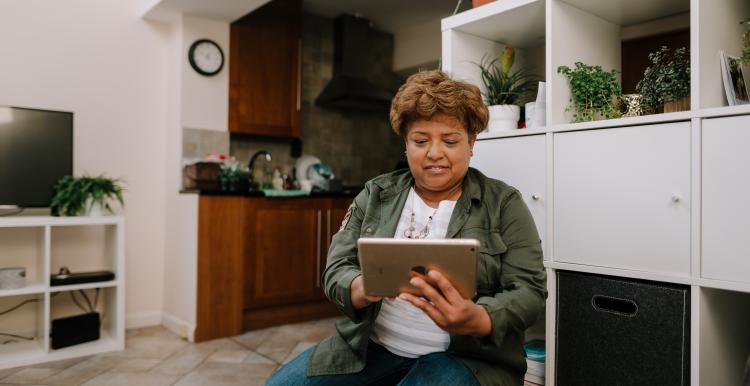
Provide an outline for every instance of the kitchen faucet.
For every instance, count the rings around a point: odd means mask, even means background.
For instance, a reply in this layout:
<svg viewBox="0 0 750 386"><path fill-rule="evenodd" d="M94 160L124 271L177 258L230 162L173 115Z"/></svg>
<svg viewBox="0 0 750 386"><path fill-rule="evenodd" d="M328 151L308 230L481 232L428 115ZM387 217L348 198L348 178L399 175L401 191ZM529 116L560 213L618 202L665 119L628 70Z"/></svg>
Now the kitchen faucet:
<svg viewBox="0 0 750 386"><path fill-rule="evenodd" d="M272 159L271 153L265 150L262 150L255 152L250 159L250 160L248 164L248 169L250 173L251 177L251 186L253 186L256 181L254 181L255 177L254 176L254 164L258 156L265 156L266 161L271 161ZM259 182L259 186L263 184L260 184Z"/></svg>

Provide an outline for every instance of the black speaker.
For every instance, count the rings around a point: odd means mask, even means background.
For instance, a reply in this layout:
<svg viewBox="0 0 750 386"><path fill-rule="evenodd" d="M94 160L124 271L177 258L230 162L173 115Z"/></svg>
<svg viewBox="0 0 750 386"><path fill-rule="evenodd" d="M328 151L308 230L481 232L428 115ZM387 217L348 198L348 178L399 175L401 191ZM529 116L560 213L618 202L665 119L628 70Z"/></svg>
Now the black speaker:
<svg viewBox="0 0 750 386"><path fill-rule="evenodd" d="M92 312L84 314L63 318L52 320L51 333L51 348L58 349L100 339L100 314L96 312Z"/></svg>
<svg viewBox="0 0 750 386"><path fill-rule="evenodd" d="M690 385L690 322L690 286L685 286L580 273L557 271L557 324L555 373L557 386L617 385Z"/></svg>

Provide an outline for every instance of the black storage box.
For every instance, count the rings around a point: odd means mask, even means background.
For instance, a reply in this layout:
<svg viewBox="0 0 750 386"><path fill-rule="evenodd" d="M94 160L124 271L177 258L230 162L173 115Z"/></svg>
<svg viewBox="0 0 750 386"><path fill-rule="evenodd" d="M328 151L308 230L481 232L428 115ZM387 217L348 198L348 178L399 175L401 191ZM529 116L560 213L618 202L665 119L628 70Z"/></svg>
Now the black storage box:
<svg viewBox="0 0 750 386"><path fill-rule="evenodd" d="M100 339L100 314L95 312L52 320L51 337L51 345L52 349L58 349Z"/></svg>
<svg viewBox="0 0 750 386"><path fill-rule="evenodd" d="M615 385L689 385L690 365L689 325L690 305L690 287L685 286L562 271L557 272L557 286L556 384L560 386Z"/></svg>

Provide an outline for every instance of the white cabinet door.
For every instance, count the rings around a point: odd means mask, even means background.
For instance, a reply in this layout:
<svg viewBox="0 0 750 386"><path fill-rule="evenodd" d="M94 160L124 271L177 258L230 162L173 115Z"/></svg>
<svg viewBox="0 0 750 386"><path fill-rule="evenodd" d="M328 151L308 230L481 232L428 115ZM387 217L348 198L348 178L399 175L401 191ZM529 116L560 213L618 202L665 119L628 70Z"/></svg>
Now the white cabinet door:
<svg viewBox="0 0 750 386"><path fill-rule="evenodd" d="M669 274L688 277L690 273L690 220L691 136L689 122L563 133L554 135L554 188L553 253L556 261Z"/></svg>
<svg viewBox="0 0 750 386"><path fill-rule="evenodd" d="M704 119L702 125L702 261L701 276L705 278L745 282L750 282L750 205L746 198L750 188L750 116Z"/></svg>
<svg viewBox="0 0 750 386"><path fill-rule="evenodd" d="M546 176L546 142L545 135L498 138L481 140L475 143L471 166L479 170L489 177L500 180L518 189L521 193L535 221L544 248L545 244L546 216L545 210Z"/></svg>

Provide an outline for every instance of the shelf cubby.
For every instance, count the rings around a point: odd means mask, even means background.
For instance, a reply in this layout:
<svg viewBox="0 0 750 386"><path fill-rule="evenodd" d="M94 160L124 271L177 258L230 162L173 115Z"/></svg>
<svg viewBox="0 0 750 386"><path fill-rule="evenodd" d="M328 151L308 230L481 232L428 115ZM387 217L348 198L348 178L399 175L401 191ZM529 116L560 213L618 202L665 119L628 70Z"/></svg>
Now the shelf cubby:
<svg viewBox="0 0 750 386"><path fill-rule="evenodd" d="M673 41L681 39L673 37L675 31L685 31L689 44L679 44L690 47L689 39L690 21L690 0L616 0L603 2L594 0L551 0L549 12L551 19L549 50L550 54L550 86L548 90L551 96L548 100L550 124L555 125L572 123L573 111L565 111L569 104L570 92L567 77L557 73L557 67L564 65L573 68L576 61L591 65L600 65L605 71L616 70L622 73L627 72L630 88L642 77L642 72L648 64L647 54L651 47L658 47L662 45L674 46ZM640 47L632 47L627 51L630 56L623 59L623 42L641 40Z"/></svg>
<svg viewBox="0 0 750 386"><path fill-rule="evenodd" d="M455 78L470 82L484 90L479 70L476 64L481 62L484 57L497 58L508 44L515 49L515 62L512 71L523 69L536 75L543 80L546 79L546 55L545 46L546 26L545 0L514 0L512 1L497 1L444 19L442 23L443 43L442 63L443 69L448 72Z"/></svg>
<svg viewBox="0 0 750 386"><path fill-rule="evenodd" d="M45 293L23 295L0 297L0 312L8 311L26 302L25 304L5 314L0 316L0 356L7 355L26 357L45 352L45 326L44 322L45 310ZM15 337L10 335L15 335L34 339L30 340Z"/></svg>
<svg viewBox="0 0 750 386"><path fill-rule="evenodd" d="M0 261L0 268L21 267L25 268L26 272L26 288L16 290L0 289L0 296L11 296L24 292L29 293L38 292L42 292L46 277L45 256L45 243L46 231L45 227L38 226L22 227L16 228L0 226Z"/></svg>
<svg viewBox="0 0 750 386"><path fill-rule="evenodd" d="M695 0L698 5L697 21L698 27L697 35L699 51L698 86L700 91L698 106L702 109L728 106L722 78L719 52L723 51L733 56L740 56L742 49L742 35L745 29L739 22L750 17L750 3L746 0L723 0L719 1L703 0ZM750 75L746 70L745 75L746 84L750 83L748 79ZM746 65L745 70L750 69ZM697 79L694 74L693 79Z"/></svg>
<svg viewBox="0 0 750 386"><path fill-rule="evenodd" d="M50 329L53 320L68 317L84 314L88 312L88 303L81 293L83 291L88 297L89 302L94 306L94 311L99 313L101 323L99 340L59 349L50 352L60 352L81 351L80 345L95 350L124 338L118 326L121 322L118 316L121 312L117 309L118 301L118 289L114 287L91 287L97 283L90 283L89 288L85 289L66 290L52 293L50 305ZM99 290L98 300L96 300L96 290ZM80 306L73 301L74 295Z"/></svg>
<svg viewBox="0 0 750 386"><path fill-rule="evenodd" d="M91 225L89 226L51 226L51 263L50 270L51 274L57 274L62 267L67 267L72 273L86 271L96 271L107 270L115 273L117 279L117 257L116 230L114 225L101 226Z"/></svg>
<svg viewBox="0 0 750 386"><path fill-rule="evenodd" d="M745 366L750 356L750 308L750 293L746 293L707 288L701 288L699 320L699 385L739 385L743 384Z"/></svg>

